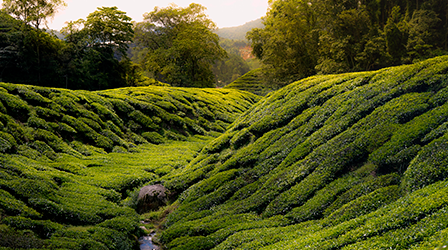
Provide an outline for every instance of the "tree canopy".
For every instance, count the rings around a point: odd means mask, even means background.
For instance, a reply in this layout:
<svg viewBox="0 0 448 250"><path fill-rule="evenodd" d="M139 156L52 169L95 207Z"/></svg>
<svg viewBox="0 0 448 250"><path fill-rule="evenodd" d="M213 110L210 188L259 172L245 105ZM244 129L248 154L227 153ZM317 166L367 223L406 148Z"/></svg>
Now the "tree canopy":
<svg viewBox="0 0 448 250"><path fill-rule="evenodd" d="M404 0L387 1L383 0L347 0L343 1L327 0L270 0L270 6L264 21L265 28L254 29L247 34L256 55L263 62L265 75L270 81L281 86L310 75L336 73L355 71L372 70L388 66L409 63L446 53L448 49L448 3L444 0L428 0L424 1Z"/></svg>
<svg viewBox="0 0 448 250"><path fill-rule="evenodd" d="M22 21L26 24L33 25L37 30L41 24L46 24L47 19L53 17L57 12L58 8L66 5L63 0L4 0L2 5L6 12L16 18Z"/></svg>
<svg viewBox="0 0 448 250"><path fill-rule="evenodd" d="M133 39L133 26L131 18L115 7L101 7L89 15L86 20L82 19L69 23L62 31L65 36L64 41L41 30L38 25L42 20L36 22L34 18L26 18L29 8L15 8L16 12L13 16L7 7L26 3L18 1L10 1L10 5L6 4L0 13L0 37L5 39L0 40L0 80L5 81L55 87L64 87L74 89L87 89L91 90L120 87L131 85L135 82L141 80L134 77L127 77L131 74L139 75L133 67L127 55L128 48ZM56 1L38 1L38 4L52 3L55 8ZM35 2L30 1L30 6Z"/></svg>
<svg viewBox="0 0 448 250"><path fill-rule="evenodd" d="M226 57L226 51L220 47L218 36L211 31L217 26L204 14L205 8L198 4L191 4L185 8L181 8L174 5L164 8L160 8L156 7L153 11L144 15L144 21L136 24L135 29L135 46L133 49L133 59L138 63L156 79L162 81L167 82L175 86L198 87L213 87L214 77L211 67L215 61L219 60Z"/></svg>

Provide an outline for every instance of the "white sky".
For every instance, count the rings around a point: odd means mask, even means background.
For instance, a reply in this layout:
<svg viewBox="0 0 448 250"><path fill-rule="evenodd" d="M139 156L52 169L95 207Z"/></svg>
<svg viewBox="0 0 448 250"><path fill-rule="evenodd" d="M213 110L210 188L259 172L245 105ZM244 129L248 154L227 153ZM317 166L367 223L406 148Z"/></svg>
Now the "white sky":
<svg viewBox="0 0 448 250"><path fill-rule="evenodd" d="M59 11L56 15L53 20L49 20L49 28L59 30L65 26L65 22L77 20L81 18L86 19L89 13L94 12L97 7L108 7L117 6L119 10L123 11L135 21L139 22L143 20L143 14L149 12L153 11L155 6L166 7L172 2L180 7L186 7L191 3L199 3L207 8L206 12L211 20L215 22L219 28L238 26L265 16L268 8L268 0L65 0L68 6Z"/></svg>

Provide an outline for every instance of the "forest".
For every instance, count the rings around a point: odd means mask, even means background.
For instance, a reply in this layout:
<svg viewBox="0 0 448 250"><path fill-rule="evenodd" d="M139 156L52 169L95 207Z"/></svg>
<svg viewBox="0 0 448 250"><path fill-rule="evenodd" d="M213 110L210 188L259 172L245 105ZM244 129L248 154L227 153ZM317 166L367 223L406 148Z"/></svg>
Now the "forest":
<svg viewBox="0 0 448 250"><path fill-rule="evenodd" d="M326 0L289 0L285 1L270 1L270 7L264 20L265 27L254 29L246 36L251 42L255 54L262 62L265 75L269 83L282 86L311 75L373 70L385 67L411 63L437 56L446 54L448 49L448 3L443 0L346 0L342 1Z"/></svg>
<svg viewBox="0 0 448 250"><path fill-rule="evenodd" d="M385 67L411 63L446 54L448 47L448 4L442 0L429 0L423 1L405 0L383 1L379 0L313 1L292 0L284 1L271 1L262 25L257 21L232 29L216 30L215 24L206 15L204 6L193 4L184 8L174 5L164 8L158 8L144 14L144 22L135 23L123 12L114 7L103 7L90 14L87 18L69 22L62 30L64 39L60 39L44 28L45 21L57 12L56 6L65 4L61 0L47 0L38 9L44 9L51 6L45 15L39 14L37 18L23 15L24 8L37 9L29 2L20 8L20 1L6 1L0 15L0 77L3 81L75 89L104 89L128 86L159 85L208 87L225 86L251 70L261 67L263 72L261 80L266 85L277 88L311 75L374 70ZM238 48L251 45L254 54L261 63L242 61ZM241 31L255 27L247 33L247 40L234 40L219 38L217 33L230 38L236 37L241 38ZM164 19L173 21L169 25ZM205 46L208 50L200 51Z"/></svg>
<svg viewBox="0 0 448 250"><path fill-rule="evenodd" d="M241 58L238 49L242 42L218 38L214 32L215 24L204 15L205 7L195 4L182 8L174 5L147 13L143 22L137 24L123 12L114 7L102 7L91 13L87 18L69 22L61 31L60 39L55 35L60 33L45 29L44 24L57 10L57 6L65 4L61 1L51 0L33 6L33 1L6 1L0 13L0 81L29 84L43 86L93 90L132 86L159 85L208 87L221 86L229 83L250 70L250 66ZM173 18L180 13L183 17L175 21L175 26L153 29L162 22L164 17ZM208 46L205 51L200 50L204 45ZM199 20L200 14L204 18ZM41 14L46 10L52 10Z"/></svg>

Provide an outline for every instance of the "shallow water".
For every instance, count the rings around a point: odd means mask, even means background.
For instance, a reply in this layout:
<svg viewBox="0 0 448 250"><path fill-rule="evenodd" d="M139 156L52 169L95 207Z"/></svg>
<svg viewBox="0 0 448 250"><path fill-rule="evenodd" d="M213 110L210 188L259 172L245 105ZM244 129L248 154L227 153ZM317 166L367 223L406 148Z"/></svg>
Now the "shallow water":
<svg viewBox="0 0 448 250"><path fill-rule="evenodd" d="M152 242L152 238L154 237L155 233L152 234L147 236L144 236L139 239L140 245L140 250L159 250L160 248Z"/></svg>

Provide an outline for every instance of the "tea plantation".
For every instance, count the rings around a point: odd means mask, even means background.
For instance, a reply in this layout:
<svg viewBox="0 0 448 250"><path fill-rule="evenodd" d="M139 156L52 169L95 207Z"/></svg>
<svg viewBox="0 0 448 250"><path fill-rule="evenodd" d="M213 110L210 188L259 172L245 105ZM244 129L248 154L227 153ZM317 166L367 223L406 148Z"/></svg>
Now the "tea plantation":
<svg viewBox="0 0 448 250"><path fill-rule="evenodd" d="M160 177L180 172L209 141L221 134L242 113L259 100L258 96L236 90L192 89L154 87L127 88L95 92L79 91L0 83L0 249L138 249L137 239L143 232L139 227L140 217L135 211L135 194L142 185L159 182Z"/></svg>
<svg viewBox="0 0 448 250"><path fill-rule="evenodd" d="M249 73L230 89L188 89L164 87L127 88L95 92L73 91L0 83L0 249L138 249L136 238L143 234L138 221L145 219L163 220L156 239L168 249L444 249L448 243L448 58L444 56L414 64L368 72L314 76L289 85L262 98L248 92L234 90L256 82L256 72ZM145 184L163 184L171 193L171 203L166 207L145 215L138 215L135 210L137 191Z"/></svg>
<svg viewBox="0 0 448 250"><path fill-rule="evenodd" d="M262 74L263 74L261 69L256 69L250 71L226 86L223 88L230 89L236 89L245 91L253 93L257 95L264 96L273 91L274 91L274 88L266 84L262 79Z"/></svg>
<svg viewBox="0 0 448 250"><path fill-rule="evenodd" d="M166 228L158 238L169 249L413 249L445 249L448 241L448 57L439 57L419 63L369 72L316 76L299 81L269 94L237 119L226 132L203 148L200 154L184 168L182 173L162 177L165 187L182 194L178 197L179 206L166 220Z"/></svg>

